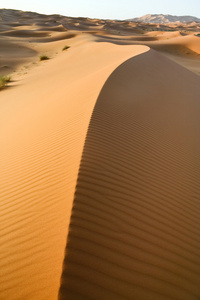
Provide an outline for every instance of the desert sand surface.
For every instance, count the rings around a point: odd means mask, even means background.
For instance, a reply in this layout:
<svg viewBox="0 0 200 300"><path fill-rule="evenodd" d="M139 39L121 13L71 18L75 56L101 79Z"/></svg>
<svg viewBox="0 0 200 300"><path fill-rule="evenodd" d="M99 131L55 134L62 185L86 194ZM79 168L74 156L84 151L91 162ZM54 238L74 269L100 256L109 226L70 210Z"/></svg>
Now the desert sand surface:
<svg viewBox="0 0 200 300"><path fill-rule="evenodd" d="M195 300L200 298L200 162L199 158L200 140L200 30L199 23L158 25L135 22L66 17L58 15L43 15L35 13L1 9L0 14L0 75L9 75L11 79L7 86L0 91L0 168L0 300L111 299L168 299ZM41 61L41 55L46 55L49 59Z"/></svg>

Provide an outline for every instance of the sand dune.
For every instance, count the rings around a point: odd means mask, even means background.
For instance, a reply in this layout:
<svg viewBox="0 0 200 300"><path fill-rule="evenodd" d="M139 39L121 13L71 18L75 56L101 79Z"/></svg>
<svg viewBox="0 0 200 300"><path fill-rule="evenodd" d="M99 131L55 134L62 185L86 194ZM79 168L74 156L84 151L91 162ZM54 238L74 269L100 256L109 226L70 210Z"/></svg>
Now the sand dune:
<svg viewBox="0 0 200 300"><path fill-rule="evenodd" d="M122 35L107 34L104 32L100 32L95 34L95 35L99 41L107 42L109 41L121 45L133 44L137 45L138 43L149 47L164 54L167 57L191 71L199 75L200 61L199 56L200 38L194 35L183 36L177 33L174 35L169 32L165 32L161 35L160 32L149 33L148 31L145 36L140 34L136 33L130 36L130 35L126 36Z"/></svg>
<svg viewBox="0 0 200 300"><path fill-rule="evenodd" d="M149 49L145 47L122 47L106 44L91 44L85 37L85 42L66 53L31 71L24 80L18 80L12 88L1 92L1 197L1 218L2 224L0 264L1 274L1 280L0 299L56 299L58 292L69 220L80 159L90 116L99 92L104 82L112 71L122 62L133 55Z"/></svg>
<svg viewBox="0 0 200 300"><path fill-rule="evenodd" d="M200 293L199 220L199 127L200 71L198 25L177 27L119 21L64 17L59 15L44 16L36 13L11 10L0 10L0 75L11 74L11 81L6 88L0 91L0 162L1 166L0 179L0 300L53 300L62 299L198 299ZM40 61L40 55L48 55L49 61ZM68 50L61 50L68 45Z"/></svg>
<svg viewBox="0 0 200 300"><path fill-rule="evenodd" d="M198 211L199 207L199 178L200 174L199 153L199 123L200 97L199 78L186 70L151 50L151 51L129 60L116 69L106 82L97 101L89 127L80 168L73 207L61 288L60 299L197 299L200 292L200 256L199 252L200 242L199 234L200 226Z"/></svg>

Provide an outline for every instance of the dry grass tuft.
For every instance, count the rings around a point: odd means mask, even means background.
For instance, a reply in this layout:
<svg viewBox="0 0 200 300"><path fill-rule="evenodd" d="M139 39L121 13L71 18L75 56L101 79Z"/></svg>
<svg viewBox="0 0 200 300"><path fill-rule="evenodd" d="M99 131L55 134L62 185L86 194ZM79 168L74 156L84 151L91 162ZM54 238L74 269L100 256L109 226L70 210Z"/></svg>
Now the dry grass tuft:
<svg viewBox="0 0 200 300"><path fill-rule="evenodd" d="M45 55L41 55L40 57L40 61L47 60L49 59L49 57Z"/></svg>
<svg viewBox="0 0 200 300"><path fill-rule="evenodd" d="M10 76L0 76L0 90L1 90L7 86L8 82L12 81L11 80Z"/></svg>
<svg viewBox="0 0 200 300"><path fill-rule="evenodd" d="M70 48L70 46L64 46L62 50L62 51L66 50Z"/></svg>

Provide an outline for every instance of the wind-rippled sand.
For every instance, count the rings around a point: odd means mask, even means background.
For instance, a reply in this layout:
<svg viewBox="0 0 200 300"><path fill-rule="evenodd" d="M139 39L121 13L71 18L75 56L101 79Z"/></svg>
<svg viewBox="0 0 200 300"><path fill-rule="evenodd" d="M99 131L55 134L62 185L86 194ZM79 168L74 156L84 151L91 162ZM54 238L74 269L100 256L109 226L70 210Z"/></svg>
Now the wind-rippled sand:
<svg viewBox="0 0 200 300"><path fill-rule="evenodd" d="M0 185L0 300L38 299L170 299L191 300L200 298L200 223L199 219L200 199L200 164L199 159L200 141L200 67L199 63L200 39L197 35L199 29L192 25L184 30L152 32L150 26L138 23L109 21L93 19L41 15L16 11L0 10L1 22L0 74L11 74L11 81L6 88L0 91L0 136L1 140L0 157L1 162ZM39 61L39 55L47 55L50 59L46 61ZM71 47L62 52L64 46Z"/></svg>

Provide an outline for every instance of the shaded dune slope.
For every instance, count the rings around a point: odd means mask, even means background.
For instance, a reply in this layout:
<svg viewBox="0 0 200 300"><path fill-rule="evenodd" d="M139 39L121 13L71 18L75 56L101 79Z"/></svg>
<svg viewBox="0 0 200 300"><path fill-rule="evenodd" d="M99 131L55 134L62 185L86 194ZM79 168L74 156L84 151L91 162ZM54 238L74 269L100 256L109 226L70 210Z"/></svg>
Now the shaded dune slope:
<svg viewBox="0 0 200 300"><path fill-rule="evenodd" d="M200 293L200 221L199 217L200 201L200 162L199 157L200 137L200 98L199 77L159 54L154 49L128 60L115 70L105 84L98 98L89 126L81 162L70 224L59 299L110 299L177 299L184 300L199 299Z"/></svg>

